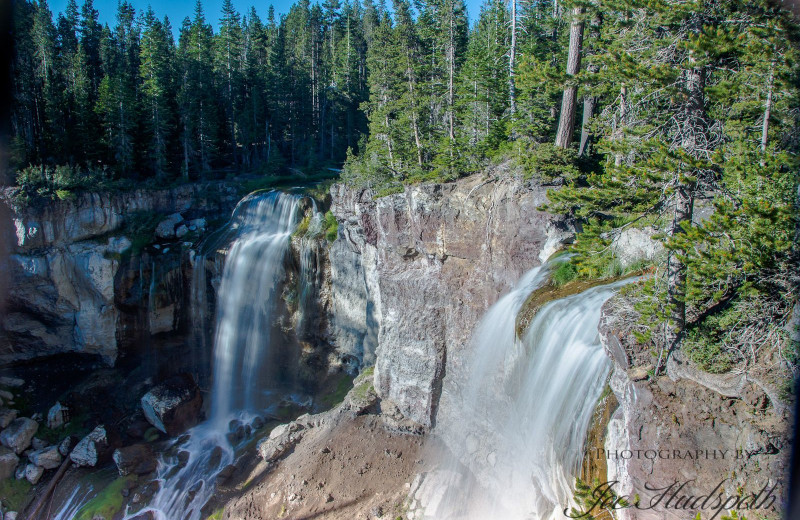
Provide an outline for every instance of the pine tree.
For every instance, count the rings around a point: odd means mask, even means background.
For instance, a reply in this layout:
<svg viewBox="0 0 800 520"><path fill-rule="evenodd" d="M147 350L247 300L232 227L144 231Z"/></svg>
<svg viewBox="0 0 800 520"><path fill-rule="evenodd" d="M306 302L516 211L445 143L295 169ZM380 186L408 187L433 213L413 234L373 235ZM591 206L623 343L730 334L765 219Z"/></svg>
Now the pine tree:
<svg viewBox="0 0 800 520"><path fill-rule="evenodd" d="M148 9L144 16L140 52L140 64L139 73L142 83L142 90L145 133L149 146L149 158L152 164L152 170L158 175L164 175L168 166L168 148L173 121L172 105L169 98L174 93L173 76L174 51L172 44L172 36L168 31L168 27L156 18L152 9Z"/></svg>

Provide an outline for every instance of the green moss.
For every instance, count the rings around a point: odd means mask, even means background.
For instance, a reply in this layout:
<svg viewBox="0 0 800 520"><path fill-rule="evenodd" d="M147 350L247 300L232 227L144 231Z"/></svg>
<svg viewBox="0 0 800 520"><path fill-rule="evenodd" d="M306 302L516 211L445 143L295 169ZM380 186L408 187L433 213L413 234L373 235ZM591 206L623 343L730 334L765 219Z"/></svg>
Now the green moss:
<svg viewBox="0 0 800 520"><path fill-rule="evenodd" d="M207 517L207 520L221 520L222 516L224 512L224 509L220 508L221 509L218 509L212 513Z"/></svg>
<svg viewBox="0 0 800 520"><path fill-rule="evenodd" d="M111 520L116 514L122 511L124 499L122 495L122 491L128 483L135 478L127 476L117 478L106 486L101 492L80 509L76 515L75 520L92 520L97 516L101 516L107 520Z"/></svg>
<svg viewBox="0 0 800 520"><path fill-rule="evenodd" d="M157 428L151 427L146 430L144 434L144 440L151 443L156 441L160 437L161 433Z"/></svg>
<svg viewBox="0 0 800 520"><path fill-rule="evenodd" d="M51 444L56 444L69 435L74 437L81 438L90 432L84 425L89 414L83 413L71 417L69 422L65 426L61 428L52 429L44 425L40 426L37 432L37 437L47 441Z"/></svg>
<svg viewBox="0 0 800 520"><path fill-rule="evenodd" d="M299 224L297 226L293 234L293 236L297 237L301 237L305 236L308 232L312 217L311 213L306 214Z"/></svg>
<svg viewBox="0 0 800 520"><path fill-rule="evenodd" d="M324 217L323 224L324 234L327 240L331 242L335 241L337 237L338 233L338 222L332 212L328 211Z"/></svg>
<svg viewBox="0 0 800 520"><path fill-rule="evenodd" d="M21 511L30 501L32 497L30 493L32 486L26 479L18 480L11 478L0 482L0 501L7 510L12 511Z"/></svg>

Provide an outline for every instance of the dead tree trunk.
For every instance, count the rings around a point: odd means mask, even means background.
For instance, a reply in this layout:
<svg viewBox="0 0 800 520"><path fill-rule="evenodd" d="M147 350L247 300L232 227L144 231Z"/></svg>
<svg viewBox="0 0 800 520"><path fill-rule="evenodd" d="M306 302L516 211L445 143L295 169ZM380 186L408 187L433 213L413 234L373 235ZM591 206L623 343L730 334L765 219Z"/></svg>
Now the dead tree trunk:
<svg viewBox="0 0 800 520"><path fill-rule="evenodd" d="M555 146L565 149L571 145L574 129L578 86L574 84L568 84L564 89L559 123L555 141ZM566 72L568 76L575 76L579 71L580 67L584 25L582 17L585 8L576 7L571 10L573 18L570 29L570 39Z"/></svg>

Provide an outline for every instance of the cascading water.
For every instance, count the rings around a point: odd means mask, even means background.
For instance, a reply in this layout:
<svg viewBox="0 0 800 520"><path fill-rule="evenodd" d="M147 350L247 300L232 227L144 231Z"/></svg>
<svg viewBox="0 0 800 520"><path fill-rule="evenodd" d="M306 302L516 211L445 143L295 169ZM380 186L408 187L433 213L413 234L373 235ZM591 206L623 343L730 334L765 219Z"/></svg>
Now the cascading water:
<svg viewBox="0 0 800 520"><path fill-rule="evenodd" d="M291 235L297 224L299 197L279 192L247 196L236 207L227 234L218 238L214 246L234 238L227 255L218 294L216 334L214 345L213 385L209 420L190 430L188 440L178 442L159 463L158 478L161 484L149 507L135 513L151 511L157 520L200 520L201 509L213 495L215 480L220 471L234 461L234 448L228 440L229 423L236 420L243 421L269 405L267 390L291 390L280 376L281 367L269 366L277 359L270 348L270 334L275 322L274 311L284 273L284 261ZM202 254L195 257L195 269L205 270ZM197 285L205 289L204 275L198 275ZM188 461L180 462L179 452L188 453Z"/></svg>
<svg viewBox="0 0 800 520"><path fill-rule="evenodd" d="M544 305L519 339L515 333L516 317L526 297L547 279L547 266L530 271L511 292L499 300L486 314L473 334L469 361L461 383L445 380L442 399L459 412L457 419L440 421L433 433L447 447L438 449L439 469L426 476L418 493L425 507L425 518L484 520L491 517L509 520L563 518L563 509L570 506L573 480L580 468L587 428L611 366L600 343L597 327L602 304L612 296L622 282L594 288Z"/></svg>

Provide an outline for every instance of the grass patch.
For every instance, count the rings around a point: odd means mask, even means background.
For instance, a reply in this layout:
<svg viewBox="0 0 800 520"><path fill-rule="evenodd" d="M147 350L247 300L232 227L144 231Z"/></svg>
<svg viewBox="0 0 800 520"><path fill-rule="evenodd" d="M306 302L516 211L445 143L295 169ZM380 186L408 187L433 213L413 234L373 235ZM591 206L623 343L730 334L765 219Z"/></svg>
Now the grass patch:
<svg viewBox="0 0 800 520"><path fill-rule="evenodd" d="M107 519L112 519L114 515L122 511L124 497L120 494L129 481L134 479L130 476L117 478L106 486L100 493L80 509L76 515L75 520L92 520L97 516L101 516Z"/></svg>
<svg viewBox="0 0 800 520"><path fill-rule="evenodd" d="M331 386L332 387L331 391L327 393L320 398L320 403L324 409L331 409L343 402L344 398L353 386L353 378L345 372L342 372L334 376L335 380Z"/></svg>
<svg viewBox="0 0 800 520"><path fill-rule="evenodd" d="M26 480L17 480L13 477L0 482L0 500L7 511L21 511L31 500L30 492L32 488L31 484Z"/></svg>

